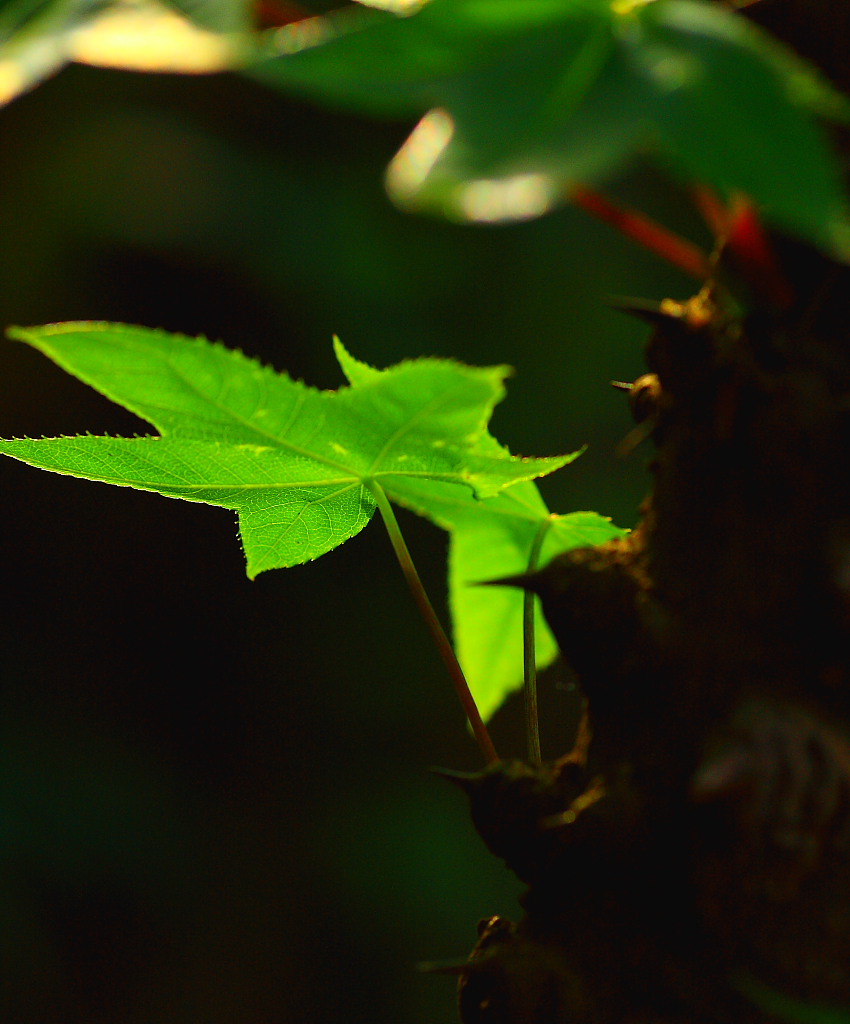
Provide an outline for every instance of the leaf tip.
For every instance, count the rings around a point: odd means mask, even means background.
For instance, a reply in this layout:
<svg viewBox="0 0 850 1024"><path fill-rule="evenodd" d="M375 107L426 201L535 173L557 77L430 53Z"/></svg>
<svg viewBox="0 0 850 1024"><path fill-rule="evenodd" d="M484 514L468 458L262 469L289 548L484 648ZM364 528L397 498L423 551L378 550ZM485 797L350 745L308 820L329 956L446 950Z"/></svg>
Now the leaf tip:
<svg viewBox="0 0 850 1024"><path fill-rule="evenodd" d="M7 327L5 331L6 337L10 340L28 342L30 341L31 334L34 328L30 328L13 325Z"/></svg>
<svg viewBox="0 0 850 1024"><path fill-rule="evenodd" d="M349 384L353 387L369 382L384 372L366 363L358 360L349 353L338 336L333 335L333 347L336 358Z"/></svg>

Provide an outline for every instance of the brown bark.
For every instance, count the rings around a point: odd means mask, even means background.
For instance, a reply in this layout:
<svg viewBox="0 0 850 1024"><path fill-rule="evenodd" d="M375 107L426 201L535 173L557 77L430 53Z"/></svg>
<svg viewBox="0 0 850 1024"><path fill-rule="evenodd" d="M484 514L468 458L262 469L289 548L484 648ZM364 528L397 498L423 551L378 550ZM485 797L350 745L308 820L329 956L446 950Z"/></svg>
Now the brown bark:
<svg viewBox="0 0 850 1024"><path fill-rule="evenodd" d="M743 285L733 243L725 251L716 280L685 304L666 302L655 312L646 356L650 373L633 392L633 408L656 447L652 490L639 527L627 540L564 555L527 582L541 597L548 620L585 693L592 739L587 749L537 770L517 763L499 765L467 783L475 824L485 841L528 885L521 922L485 921L459 986L464 1024L753 1024L775 1020L766 1004L775 999L850 1009L850 301L850 270L800 243L773 238L783 286L771 290L745 270L752 286L745 315L729 295ZM765 0L750 11L822 64L840 85L847 85L848 6L843 2L799 3Z"/></svg>

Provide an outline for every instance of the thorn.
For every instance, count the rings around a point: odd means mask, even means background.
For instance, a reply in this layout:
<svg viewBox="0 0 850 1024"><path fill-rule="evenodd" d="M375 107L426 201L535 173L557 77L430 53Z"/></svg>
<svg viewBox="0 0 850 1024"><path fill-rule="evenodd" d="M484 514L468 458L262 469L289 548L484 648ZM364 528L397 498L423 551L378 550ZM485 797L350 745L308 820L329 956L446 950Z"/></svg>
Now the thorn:
<svg viewBox="0 0 850 1024"><path fill-rule="evenodd" d="M617 458L622 459L628 458L635 449L644 441L651 436L655 423L648 420L638 424L619 442L615 449L615 454Z"/></svg>
<svg viewBox="0 0 850 1024"><path fill-rule="evenodd" d="M556 814L547 816L541 819L538 824L540 829L546 831L556 830L565 828L576 821L577 816L575 811L568 809L569 810Z"/></svg>
<svg viewBox="0 0 850 1024"><path fill-rule="evenodd" d="M633 299L625 299L621 300L610 300L606 303L611 309L633 317L656 328L668 326L672 323L680 323L684 318L684 314L679 304L668 301L658 303L647 300Z"/></svg>
<svg viewBox="0 0 850 1024"><path fill-rule="evenodd" d="M592 737L592 732L586 698L583 708L572 750L557 761L556 765L560 775L567 767L584 769L587 764L589 750Z"/></svg>
<svg viewBox="0 0 850 1024"><path fill-rule="evenodd" d="M475 586L502 586L513 587L536 592L539 586L536 573L524 573L490 580L476 581L469 584Z"/></svg>
<svg viewBox="0 0 850 1024"><path fill-rule="evenodd" d="M438 767L430 767L428 770L433 774L448 781L459 788L464 792L468 794L472 793L480 782L486 777L487 772L466 772Z"/></svg>
<svg viewBox="0 0 850 1024"><path fill-rule="evenodd" d="M607 794L604 777L596 776L591 782L585 791L575 799L565 811L544 817L539 824L541 829L548 830L558 830L566 828L574 823L580 814L604 798Z"/></svg>
<svg viewBox="0 0 850 1024"><path fill-rule="evenodd" d="M491 935L499 932L512 931L514 927L509 920L500 915L493 915L489 917L481 918L477 924L477 934L479 938L483 938L488 933Z"/></svg>

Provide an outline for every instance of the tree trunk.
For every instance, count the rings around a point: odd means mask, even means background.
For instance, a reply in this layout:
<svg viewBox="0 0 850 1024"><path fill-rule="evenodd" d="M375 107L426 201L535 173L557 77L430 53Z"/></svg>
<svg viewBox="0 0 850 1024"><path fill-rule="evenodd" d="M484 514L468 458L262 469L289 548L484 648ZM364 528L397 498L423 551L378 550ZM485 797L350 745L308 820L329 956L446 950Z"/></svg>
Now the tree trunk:
<svg viewBox="0 0 850 1024"><path fill-rule="evenodd" d="M771 236L768 255L759 254L759 224L745 213L733 224L714 279L692 300L639 311L654 327L646 350L649 373L631 388L637 434L654 443L653 486L637 530L623 541L567 553L529 581L586 696L588 728L570 755L538 770L519 763L502 764L467 782L475 823L487 845L527 883L523 919L516 925L498 917L481 923L478 944L460 974L460 1009L465 1024L722 1024L796 1019L808 1006L850 1008L850 319L850 269L797 242ZM822 67L841 86L850 86L850 7L842 0L800 3L761 0L746 11Z"/></svg>

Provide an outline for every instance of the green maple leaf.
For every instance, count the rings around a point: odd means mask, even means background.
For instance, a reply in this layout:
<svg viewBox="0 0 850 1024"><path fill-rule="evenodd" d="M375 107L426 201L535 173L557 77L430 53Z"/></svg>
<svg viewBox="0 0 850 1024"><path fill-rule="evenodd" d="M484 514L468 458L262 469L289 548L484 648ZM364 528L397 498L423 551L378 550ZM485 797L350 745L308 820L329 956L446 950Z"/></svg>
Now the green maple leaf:
<svg viewBox="0 0 850 1024"><path fill-rule="evenodd" d="M606 519L587 513L579 517L551 517L531 479L569 463L579 452L551 458L525 459L513 456L486 431L494 406L503 396L507 367L473 368L449 360L420 359L379 371L351 357L338 341L335 352L351 385L330 393L311 388L222 346L144 328L95 323L76 323L10 331L11 336L34 346L71 373L153 425L160 435L129 438L86 436L0 441L0 453L47 470L237 510L249 576L317 558L362 530L374 514L379 494L426 516L452 532L450 590L458 645L475 694L488 714L521 679L521 596L515 592L468 588L469 582L523 570L540 524L552 523L547 553L580 543L596 543L617 533ZM542 626L539 651L543 663L555 656L554 642Z"/></svg>
<svg viewBox="0 0 850 1024"><path fill-rule="evenodd" d="M450 532L449 569L449 597L456 651L483 719L487 720L511 693L521 688L523 656L523 600L521 591L504 587L478 587L471 584L527 571L536 535L542 530L546 532L538 564L543 565L560 552L579 546L600 544L626 533L596 512L577 512L562 516L550 513L535 483L528 482L508 488L498 495L470 507L454 484L442 485L416 500L414 484L397 500L426 516ZM538 669L547 666L558 656L557 644L536 602L535 621L535 658Z"/></svg>
<svg viewBox="0 0 850 1024"><path fill-rule="evenodd" d="M137 327L94 323L73 323L10 331L10 335L39 349L57 364L150 423L160 432L160 437L119 438L91 436L1 441L0 452L48 470L237 510L250 578L267 569L296 565L326 553L365 527L376 508L373 487L402 488L405 478L463 483L475 498L489 497L508 485L557 469L575 456L522 460L502 450L482 452L477 448L495 404L503 397L507 367L474 368L444 360L427 359L402 363L355 387L327 393L293 380L236 352L208 342Z"/></svg>
<svg viewBox="0 0 850 1024"><path fill-rule="evenodd" d="M457 483L409 479L387 489L391 499L430 520L450 533L448 584L455 650L483 719L487 720L522 683L523 645L523 603L521 591L511 588L480 587L473 584L526 571L537 533L545 531L539 564L572 547L600 544L626 532L595 512L578 512L562 516L550 513L536 485L530 481L514 485L489 498L470 500L469 489ZM558 654L557 645L537 605L535 621L535 655L538 668L550 664ZM354 388L373 379L381 373L344 353L341 364ZM489 434L478 443L495 453L503 450Z"/></svg>
<svg viewBox="0 0 850 1024"><path fill-rule="evenodd" d="M632 158L647 152L691 181L714 185L724 196L745 192L779 225L837 249L848 244L841 173L813 117L847 119L847 104L813 69L746 20L715 3L680 0L430 0L420 6L396 4L403 14L354 7L277 31L267 49L279 55L252 67L250 73L268 84L371 115L400 117L428 113L388 168L389 193L402 205L434 210L459 219L494 220L533 216L567 199L572 186L601 182L622 170Z"/></svg>

